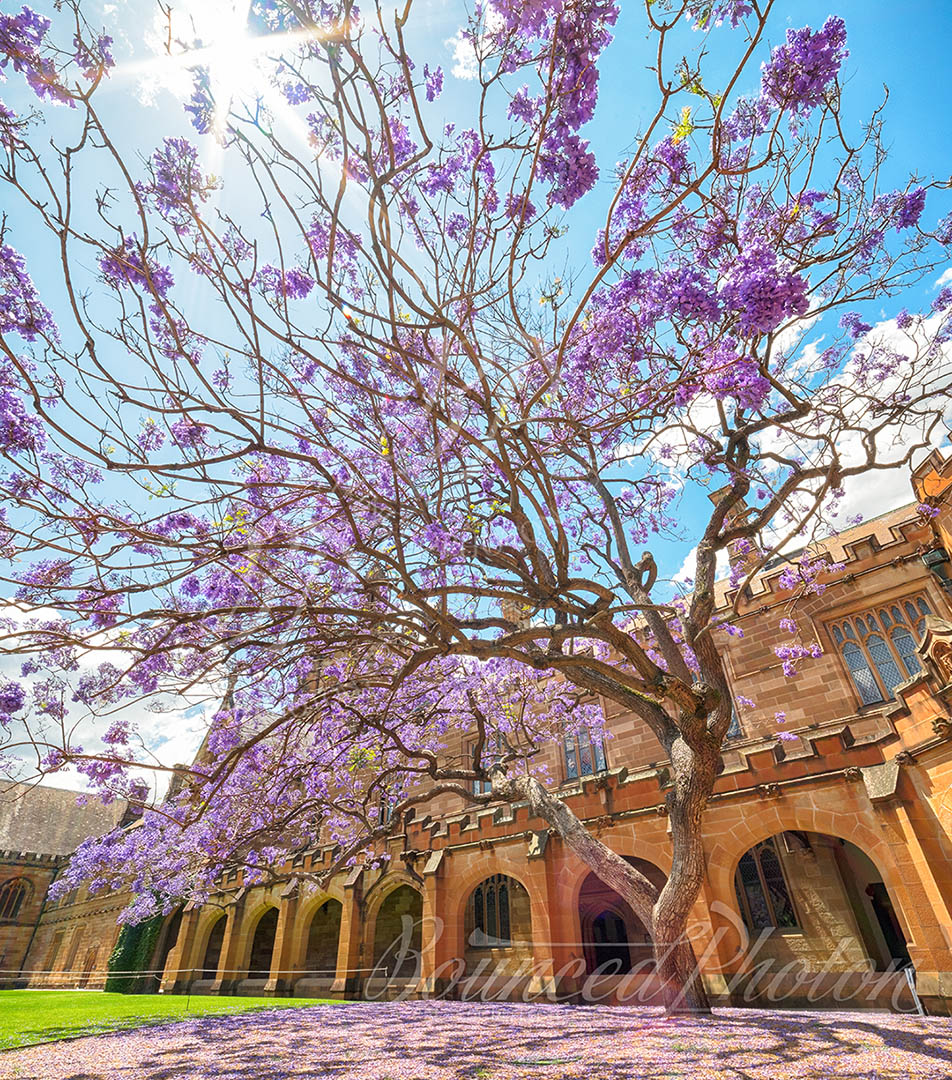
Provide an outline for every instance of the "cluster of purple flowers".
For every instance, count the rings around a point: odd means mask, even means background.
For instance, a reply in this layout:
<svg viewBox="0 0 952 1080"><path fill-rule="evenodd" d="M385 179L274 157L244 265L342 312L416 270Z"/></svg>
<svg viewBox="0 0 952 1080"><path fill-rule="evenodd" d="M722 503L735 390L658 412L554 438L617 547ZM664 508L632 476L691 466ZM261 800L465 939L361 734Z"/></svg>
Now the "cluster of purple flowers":
<svg viewBox="0 0 952 1080"><path fill-rule="evenodd" d="M798 674L798 662L808 658L818 658L823 655L822 647L815 642L808 645L793 644L774 647L774 653L782 662L782 669L785 676L792 678Z"/></svg>
<svg viewBox="0 0 952 1080"><path fill-rule="evenodd" d="M207 433L206 426L186 417L171 423L170 428L171 435L178 446L185 448L197 448L204 444Z"/></svg>
<svg viewBox="0 0 952 1080"><path fill-rule="evenodd" d="M183 137L164 138L162 147L153 153L150 163L152 178L150 183L137 185L137 192L181 235L189 231L194 223L196 210L218 186L218 182L204 177L198 163L198 149Z"/></svg>
<svg viewBox="0 0 952 1080"><path fill-rule="evenodd" d="M40 51L51 25L50 20L23 6L19 13L0 13L0 70L9 65L16 71L24 74L27 82L40 100L47 99L53 103L74 105L71 96L61 83L54 63Z"/></svg>
<svg viewBox="0 0 952 1080"><path fill-rule="evenodd" d="M174 284L174 278L170 269L159 264L150 264L147 260L141 245L134 235L125 238L122 245L104 253L99 259L99 266L107 282L116 288L124 288L133 287L141 289L163 300Z"/></svg>
<svg viewBox="0 0 952 1080"><path fill-rule="evenodd" d="M442 94L443 87L444 75L441 67L437 67L431 71L428 65L424 65L425 92L427 101L432 102Z"/></svg>
<svg viewBox="0 0 952 1080"><path fill-rule="evenodd" d="M808 27L787 30L785 43L773 50L770 61L765 63L762 70L762 95L776 108L789 110L794 115L805 117L823 102L827 89L836 78L842 63L847 58L845 22L839 16L829 16L820 30L814 31Z"/></svg>
<svg viewBox="0 0 952 1080"><path fill-rule="evenodd" d="M744 336L764 334L774 330L788 317L805 314L809 307L808 282L802 275L783 269L778 263L776 254L765 246L758 246L739 255L733 265L722 292L723 297L737 311L739 332Z"/></svg>
<svg viewBox="0 0 952 1080"><path fill-rule="evenodd" d="M301 268L296 266L284 272L271 264L262 267L254 277L253 284L265 294L276 298L305 299L314 287L314 280Z"/></svg>
<svg viewBox="0 0 952 1080"><path fill-rule="evenodd" d="M22 710L26 702L26 692L22 684L8 680L0 684L0 724L8 723L12 715Z"/></svg>
<svg viewBox="0 0 952 1080"><path fill-rule="evenodd" d="M78 35L74 35L74 59L83 71L84 78L95 79L116 65L111 50L113 39L110 35L102 34L97 36L93 42L87 42Z"/></svg>

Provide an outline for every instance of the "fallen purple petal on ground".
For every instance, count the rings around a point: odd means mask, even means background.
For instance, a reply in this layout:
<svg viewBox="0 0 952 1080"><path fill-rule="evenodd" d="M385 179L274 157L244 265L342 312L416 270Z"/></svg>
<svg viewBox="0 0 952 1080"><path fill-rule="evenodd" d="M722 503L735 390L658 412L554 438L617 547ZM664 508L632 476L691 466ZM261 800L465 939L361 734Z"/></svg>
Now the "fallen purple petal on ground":
<svg viewBox="0 0 952 1080"><path fill-rule="evenodd" d="M861 1012L790 1012L729 1009L717 1010L713 1019L665 1018L658 1010L642 1008L435 1002L414 1002L315 1007L198 1020L11 1051L0 1055L0 1080L346 1080L464 1080L530 1080L535 1076L561 1080L666 1080L677 1076L697 1080L891 1080L947 1080L952 1074L952 1018Z"/></svg>

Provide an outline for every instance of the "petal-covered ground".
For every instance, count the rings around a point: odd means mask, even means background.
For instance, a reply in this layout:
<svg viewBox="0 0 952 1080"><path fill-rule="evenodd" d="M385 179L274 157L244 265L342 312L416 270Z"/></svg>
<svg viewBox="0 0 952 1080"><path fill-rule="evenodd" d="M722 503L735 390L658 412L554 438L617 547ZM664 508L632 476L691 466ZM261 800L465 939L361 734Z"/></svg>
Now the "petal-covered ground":
<svg viewBox="0 0 952 1080"><path fill-rule="evenodd" d="M595 1080L666 1080L677 1076L697 1080L907 1080L948 1080L952 1075L952 1018L929 1018L869 1012L777 1012L719 1009L713 1019L666 1019L656 1010L640 1008L433 1002L415 1002L319 1006L199 1020L10 1051L0 1054L0 1078L22 1080L339 1080L532 1080L536 1077Z"/></svg>

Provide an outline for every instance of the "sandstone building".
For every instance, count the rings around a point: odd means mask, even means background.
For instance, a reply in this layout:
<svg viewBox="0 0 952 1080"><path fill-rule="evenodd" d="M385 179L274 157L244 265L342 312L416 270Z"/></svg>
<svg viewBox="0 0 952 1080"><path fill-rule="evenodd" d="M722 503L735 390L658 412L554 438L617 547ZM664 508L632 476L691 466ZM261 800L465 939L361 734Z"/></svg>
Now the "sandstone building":
<svg viewBox="0 0 952 1080"><path fill-rule="evenodd" d="M833 1003L948 1012L952 1006L952 713L952 462L935 453L912 476L915 501L822 542L830 563L842 563L823 592L799 603L795 614L805 642L818 641L824 652L791 681L773 650L790 639L779 622L791 609L781 578L785 563L767 567L739 599L736 622L745 632L723 644L736 699L753 699L755 708L742 706L705 819L706 878L690 930L709 989L720 1000ZM176 911L160 928L150 960L153 986L167 991L351 996L529 994L560 999L653 1000L650 935L622 899L600 883L524 805L501 805L478 811L452 807L407 821L391 840L389 869L339 874L324 892L307 886L243 887L239 876L223 882L220 903ZM73 794L37 788L19 797L19 833L11 810L0 807L0 937L5 985L102 985L125 897L72 895L57 903L44 901L46 888L83 832L103 832L120 819L121 808L86 807L81 818ZM630 715L609 710L604 744L578 736L550 748L551 772L562 779L560 794L608 845L660 882L671 865L663 793L669 776L654 737ZM319 850L300 854L296 866L320 865L329 853ZM794 738L777 740L777 711ZM937 508L934 519L917 511L916 501ZM724 581L720 601L734 599Z"/></svg>

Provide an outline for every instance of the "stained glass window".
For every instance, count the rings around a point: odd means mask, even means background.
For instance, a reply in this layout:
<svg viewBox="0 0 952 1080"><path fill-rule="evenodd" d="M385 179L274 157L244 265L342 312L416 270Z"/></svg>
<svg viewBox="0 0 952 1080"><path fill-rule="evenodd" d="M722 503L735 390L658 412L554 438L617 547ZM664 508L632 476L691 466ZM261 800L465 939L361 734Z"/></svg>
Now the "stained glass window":
<svg viewBox="0 0 952 1080"><path fill-rule="evenodd" d="M592 740L587 730L582 730L578 734L565 737L564 750L567 779L576 779L605 771L607 767L604 745L600 740Z"/></svg>
<svg viewBox="0 0 952 1080"><path fill-rule="evenodd" d="M921 596L893 604L879 611L878 618L874 615L857 615L831 626L833 641L838 646L858 692L862 705L878 704L890 697L899 684L919 673L921 666L916 650L915 631L921 636L924 630L924 617L931 612L927 601Z"/></svg>
<svg viewBox="0 0 952 1080"><path fill-rule="evenodd" d="M735 875L735 889L742 917L749 930L756 931L771 928L796 928L799 924L779 855L773 840L767 840L748 851L741 859Z"/></svg>

